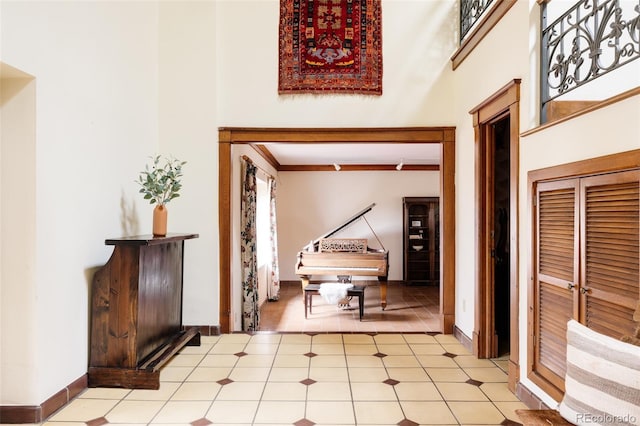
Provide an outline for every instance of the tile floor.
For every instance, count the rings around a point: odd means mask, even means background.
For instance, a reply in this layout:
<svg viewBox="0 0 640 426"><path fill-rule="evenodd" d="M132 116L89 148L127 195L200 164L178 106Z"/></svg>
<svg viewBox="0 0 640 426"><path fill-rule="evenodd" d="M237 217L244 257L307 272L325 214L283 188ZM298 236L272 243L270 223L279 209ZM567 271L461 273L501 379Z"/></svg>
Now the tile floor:
<svg viewBox="0 0 640 426"><path fill-rule="evenodd" d="M380 306L380 288L377 281L360 281L357 285L366 285L365 294L365 305L363 321L359 321L356 297L351 303L352 310L344 310L324 302L321 296L313 296L313 313L305 320L302 290L299 282L282 284L279 301L274 302L265 302L261 310L260 331L296 332L422 332L441 331L438 317L439 309L439 288L435 286L410 286L400 283L388 283L387 306L384 312Z"/></svg>
<svg viewBox="0 0 640 426"><path fill-rule="evenodd" d="M514 410L525 407L507 388L504 360L479 360L473 356L451 335L419 333L258 333L253 335L235 334L203 337L201 346L184 348L161 370L161 388L155 391L100 388L90 388L49 418L45 424L50 426L119 424L134 425L152 424L205 426L210 424L243 425L294 425L299 426L326 425L518 425Z"/></svg>

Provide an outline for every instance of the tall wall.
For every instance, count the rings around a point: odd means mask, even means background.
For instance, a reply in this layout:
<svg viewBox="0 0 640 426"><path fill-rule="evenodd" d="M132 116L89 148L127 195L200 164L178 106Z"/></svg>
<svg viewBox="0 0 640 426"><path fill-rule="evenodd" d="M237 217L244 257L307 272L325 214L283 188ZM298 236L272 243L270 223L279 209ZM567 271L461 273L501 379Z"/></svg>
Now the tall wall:
<svg viewBox="0 0 640 426"><path fill-rule="evenodd" d="M0 332L0 399L12 392L15 399L20 400L29 396L28 391L38 380L31 363L36 349L37 337L33 332L37 324L37 301L35 285L35 199L36 195L35 174L35 81L33 77L0 62L0 274L0 324L4 325ZM18 389L10 385L20 381L29 385Z"/></svg>
<svg viewBox="0 0 640 426"><path fill-rule="evenodd" d="M383 1L382 15L383 68L383 96L338 95L293 95L281 96L277 95L278 69L278 34L279 0L222 0L217 2L218 18L216 24L218 35L216 54L218 62L218 86L219 124L225 126L281 127L359 127L384 126L438 126L451 124L452 97L449 58L455 47L456 40L451 28L456 19L456 0L426 1L403 0Z"/></svg>
<svg viewBox="0 0 640 426"><path fill-rule="evenodd" d="M528 268L532 261L531 246L532 226L529 210L527 175L530 171L626 151L640 149L640 123L637 118L640 107L640 95L596 111L521 138L520 150L520 213L519 217L520 227L519 231L520 239L519 259L520 271L519 277L520 293L520 355L521 381L552 407L556 403L526 377L526 367L529 362L527 352L527 317L528 307L532 303L528 298L527 290L530 284Z"/></svg>
<svg viewBox="0 0 640 426"><path fill-rule="evenodd" d="M169 205L171 230L198 233L200 237L185 244L184 286L184 324L218 325L218 256L217 186L218 172L217 119L217 98L216 41L218 36L215 23L216 1L160 1L158 38L159 48L159 96L158 105L159 127L159 151L172 154L188 162L184 167L183 189L180 196Z"/></svg>
<svg viewBox="0 0 640 426"><path fill-rule="evenodd" d="M430 1L396 0L383 2L382 40L383 44L383 96L347 95L295 95L279 96L277 92L278 70L278 30L279 0L223 0L216 2L218 43L216 47L217 79L218 125L226 127L368 127L443 126L452 125L453 93L449 57L455 49L456 42L452 27L457 18L457 0ZM288 260L293 250L299 250L298 238L285 253L280 249L281 270L285 271L294 260ZM338 221L364 207L359 205L347 205L345 211L331 218ZM232 299L239 313L239 280L233 278ZM279 194L286 191L283 187L289 173L280 173ZM294 213L285 213L279 205L278 212L280 222ZM285 238L280 238L279 244L287 244ZM328 174L318 174L325 180Z"/></svg>
<svg viewBox="0 0 640 426"><path fill-rule="evenodd" d="M1 62L34 77L34 154L26 165L31 174L26 180L14 179L11 190L34 194L34 201L18 220L26 222L10 226L24 228L33 215L33 262L8 280L4 268L0 291L3 297L1 330L2 346L0 405L38 405L86 373L88 358L90 284L94 270L108 261L112 249L104 245L105 238L151 233L151 208L141 197L134 181L152 154L172 154L188 161L182 197L169 204L171 231L200 232L204 238L187 246L185 297L185 312L208 324L217 321L215 254L216 205L215 74L215 31L214 2L41 2L1 1ZM5 297L17 291L19 306L5 311ZM8 195L5 184L2 188L3 214ZM5 111L7 85L3 85L3 115ZM193 270L204 271L205 276L195 276Z"/></svg>
<svg viewBox="0 0 640 426"><path fill-rule="evenodd" d="M474 328L473 304L475 280L474 276L476 253L474 239L469 237L475 233L474 196L474 137L472 121L469 112L513 79L521 79L520 92L520 133L539 127L538 92L538 55L540 48L536 37L529 37L539 31L540 8L535 0L517 2L465 60L454 72L453 84L455 104L456 146L456 239L456 324L467 336L471 336ZM520 138L518 231L519 245L519 343L520 381L550 406L555 406L555 402L527 378L527 324L529 276L528 269L531 259L531 221L529 215L527 172L536 169L628 150L640 148L640 125L637 119L640 97L636 97L567 122L524 135ZM617 93L640 84L636 73L635 79L618 79Z"/></svg>
<svg viewBox="0 0 640 426"><path fill-rule="evenodd" d="M33 310L25 312L31 317L11 319L31 325L26 335L34 339L32 350L20 363L35 376L35 383L10 382L3 390L2 404L38 404L86 373L88 354L88 295L92 268L105 262L110 252L103 244L105 238L122 235L125 229L137 232L148 224L143 218L139 223L135 213L136 188L132 182L146 157L157 150L157 6L149 3L25 2L2 2L2 61L36 78L35 153L32 165L35 184L35 210L25 212L25 220L32 213L35 217L35 262L32 269L33 281L25 281L25 292L33 292ZM12 324L2 321L3 334ZM2 365L10 371L13 366Z"/></svg>
<svg viewBox="0 0 640 426"><path fill-rule="evenodd" d="M515 78L522 79L521 92L524 99L528 99L531 82L529 66L528 32L524 30L530 14L529 4L525 1L518 1L455 71L453 89L455 101L456 141L456 260L456 325L468 336L472 336L474 327L475 264L476 254L474 237L476 228L475 221L475 169L475 150L473 124L470 111ZM529 125L529 101L525 100L522 104L520 127L525 130Z"/></svg>

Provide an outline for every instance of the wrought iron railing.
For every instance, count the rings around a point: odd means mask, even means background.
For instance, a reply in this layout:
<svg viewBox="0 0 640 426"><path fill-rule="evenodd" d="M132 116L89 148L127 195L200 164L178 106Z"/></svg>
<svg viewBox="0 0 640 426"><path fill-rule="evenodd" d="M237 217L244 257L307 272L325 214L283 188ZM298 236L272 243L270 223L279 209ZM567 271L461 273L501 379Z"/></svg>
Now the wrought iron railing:
<svg viewBox="0 0 640 426"><path fill-rule="evenodd" d="M487 9L493 0L460 0L460 42L464 39L466 35Z"/></svg>
<svg viewBox="0 0 640 426"><path fill-rule="evenodd" d="M546 103L597 78L606 74L640 57L640 1L618 0L580 0L557 19L547 26L546 20L547 6L543 6L541 48L541 97L543 122L545 120Z"/></svg>

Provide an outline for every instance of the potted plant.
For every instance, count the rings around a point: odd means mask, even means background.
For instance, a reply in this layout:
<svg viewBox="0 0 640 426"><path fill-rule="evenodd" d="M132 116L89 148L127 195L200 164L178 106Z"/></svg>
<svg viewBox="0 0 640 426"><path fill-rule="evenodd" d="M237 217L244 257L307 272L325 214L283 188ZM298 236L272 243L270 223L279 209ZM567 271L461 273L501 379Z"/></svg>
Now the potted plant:
<svg viewBox="0 0 640 426"><path fill-rule="evenodd" d="M163 157L158 155L154 157L150 157L152 161L151 165L147 164L136 182L141 186L140 193L144 194L144 199L149 201L150 204L156 204L153 214L153 236L166 236L167 230L167 211L166 204L180 195L179 192L181 188L182 167L187 161L180 161L172 157Z"/></svg>

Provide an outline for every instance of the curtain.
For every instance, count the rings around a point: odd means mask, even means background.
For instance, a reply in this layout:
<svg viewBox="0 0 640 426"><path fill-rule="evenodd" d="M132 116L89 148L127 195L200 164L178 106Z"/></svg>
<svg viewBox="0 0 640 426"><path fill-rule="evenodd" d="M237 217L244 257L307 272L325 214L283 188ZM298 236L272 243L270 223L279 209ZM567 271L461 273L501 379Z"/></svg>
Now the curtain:
<svg viewBox="0 0 640 426"><path fill-rule="evenodd" d="M270 177L268 179L269 196L270 234L271 259L270 264L270 273L268 277L267 298L271 301L275 301L279 300L280 285L277 246L277 233L276 210L276 182L274 178Z"/></svg>
<svg viewBox="0 0 640 426"><path fill-rule="evenodd" d="M241 216L241 245L242 293L243 297L242 304L242 331L254 331L258 330L260 315L258 301L256 239L256 201L257 197L256 166L249 161L241 158L242 173Z"/></svg>

